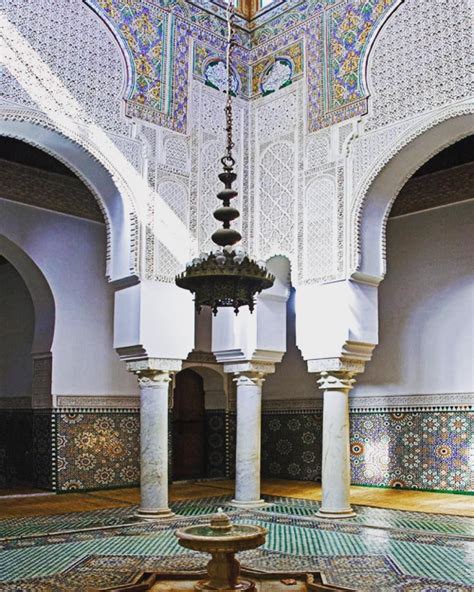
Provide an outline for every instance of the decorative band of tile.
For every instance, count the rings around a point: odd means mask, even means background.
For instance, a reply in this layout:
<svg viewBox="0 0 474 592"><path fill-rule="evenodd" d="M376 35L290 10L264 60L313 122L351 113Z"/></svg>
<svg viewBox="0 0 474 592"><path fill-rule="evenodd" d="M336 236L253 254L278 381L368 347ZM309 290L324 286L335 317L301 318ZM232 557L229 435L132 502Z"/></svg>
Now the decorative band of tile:
<svg viewBox="0 0 474 592"><path fill-rule="evenodd" d="M103 415L112 414L128 414L139 415L139 407L128 408L86 407L62 407L49 410L52 414L57 416L64 415L89 414L99 414Z"/></svg>
<svg viewBox="0 0 474 592"><path fill-rule="evenodd" d="M349 401L351 412L394 411L469 411L474 409L474 393L466 393L418 394L388 396L370 396L350 397Z"/></svg>
<svg viewBox="0 0 474 592"><path fill-rule="evenodd" d="M408 412L412 413L419 412L469 412L474 411L474 405L433 405L415 406L412 405L408 406L394 406L350 408L350 414L367 413L392 412Z"/></svg>
<svg viewBox="0 0 474 592"><path fill-rule="evenodd" d="M411 395L350 397L349 401L351 413L382 412L386 411L395 412L448 411L474 411L474 393L446 393L444 394L423 395L415 394ZM298 413L321 412L323 405L323 398L308 399L263 400L263 413Z"/></svg>
<svg viewBox="0 0 474 592"><path fill-rule="evenodd" d="M323 401L322 397L316 397L309 399L293 399L271 400L267 400L263 399L262 404L263 412L278 412L299 411L303 412L314 411L321 411L323 407Z"/></svg>
<svg viewBox="0 0 474 592"><path fill-rule="evenodd" d="M55 395L55 406L59 409L90 410L94 409L105 410L116 410L120 409L129 410L138 410L140 403L139 395Z"/></svg>

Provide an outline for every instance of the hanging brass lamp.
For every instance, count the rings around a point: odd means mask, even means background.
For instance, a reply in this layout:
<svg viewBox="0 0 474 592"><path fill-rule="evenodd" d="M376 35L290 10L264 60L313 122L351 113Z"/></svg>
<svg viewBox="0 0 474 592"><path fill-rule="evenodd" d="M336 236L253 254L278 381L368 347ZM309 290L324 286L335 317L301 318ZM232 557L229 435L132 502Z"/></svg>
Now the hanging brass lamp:
<svg viewBox="0 0 474 592"><path fill-rule="evenodd" d="M201 255L188 264L184 272L175 277L175 281L178 286L192 292L194 296L196 310L200 313L202 306L210 306L215 316L220 307L233 307L236 314L241 306L248 306L250 311L254 310L256 294L272 286L275 278L266 271L265 262L255 260L249 257L241 246L237 245L242 238L240 233L231 226L231 222L241 216L239 212L230 202L239 194L231 187L238 177L234 171L235 163L232 153L234 146L233 140L232 85L231 55L234 42L233 20L234 12L233 0L229 0L227 11L228 36L227 41L227 99L225 108L227 144L225 154L221 160L224 171L217 176L225 187L216 195L223 204L214 211L214 218L222 223L222 227L215 231L211 238L217 247L212 253Z"/></svg>

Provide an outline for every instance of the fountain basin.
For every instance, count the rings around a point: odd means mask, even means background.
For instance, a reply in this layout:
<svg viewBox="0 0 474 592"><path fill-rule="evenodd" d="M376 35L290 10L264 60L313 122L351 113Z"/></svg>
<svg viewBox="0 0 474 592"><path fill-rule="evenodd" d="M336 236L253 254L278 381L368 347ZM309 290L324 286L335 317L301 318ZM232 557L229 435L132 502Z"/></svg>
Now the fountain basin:
<svg viewBox="0 0 474 592"><path fill-rule="evenodd" d="M193 550L204 552L219 552L234 553L245 550L256 548L264 544L267 532L267 529L259 526L247 525L233 525L231 530L225 533L213 530L212 526L206 525L199 525L181 529L176 532L180 545Z"/></svg>
<svg viewBox="0 0 474 592"><path fill-rule="evenodd" d="M209 525L197 525L184 528L179 530L175 533L181 546L197 551L210 553L212 557L207 566L208 579L199 581L194 587L196 591L212 591L229 592L233 590L237 590L250 592L255 590L255 583L251 580L244 580L240 578L240 565L235 556L237 552L256 548L264 544L268 530L260 526L237 524L232 524L226 514L220 510L212 518Z"/></svg>

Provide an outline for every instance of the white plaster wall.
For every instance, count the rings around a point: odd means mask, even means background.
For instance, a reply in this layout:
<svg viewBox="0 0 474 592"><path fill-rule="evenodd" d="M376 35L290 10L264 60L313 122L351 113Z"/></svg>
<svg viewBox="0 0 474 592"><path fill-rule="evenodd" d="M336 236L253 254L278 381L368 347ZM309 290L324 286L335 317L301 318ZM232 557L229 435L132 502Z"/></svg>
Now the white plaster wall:
<svg viewBox="0 0 474 592"><path fill-rule="evenodd" d="M0 199L0 233L23 249L43 273L50 286L54 298L56 316L54 337L52 349L53 356L52 394L92 395L130 395L138 392L135 378L126 371L113 348L113 291L105 278L105 229L104 225L79 218Z"/></svg>
<svg viewBox="0 0 474 592"><path fill-rule="evenodd" d="M31 351L33 339L34 321L34 310L30 295L26 286L21 277L12 265L3 263L0 267L0 397L31 396L32 376L32 366Z"/></svg>
<svg viewBox="0 0 474 592"><path fill-rule="evenodd" d="M353 392L353 396L362 395L432 394L474 392L474 199L466 202L390 219L387 230L387 275L379 289L380 342Z"/></svg>
<svg viewBox="0 0 474 592"><path fill-rule="evenodd" d="M284 355L281 363L276 364L276 372L272 375L268 375L263 386L263 399L283 400L300 399L313 399L321 395L316 382L318 377L316 374L310 374L307 370L307 366L296 344L295 321L295 290L292 288L287 305L287 349Z"/></svg>

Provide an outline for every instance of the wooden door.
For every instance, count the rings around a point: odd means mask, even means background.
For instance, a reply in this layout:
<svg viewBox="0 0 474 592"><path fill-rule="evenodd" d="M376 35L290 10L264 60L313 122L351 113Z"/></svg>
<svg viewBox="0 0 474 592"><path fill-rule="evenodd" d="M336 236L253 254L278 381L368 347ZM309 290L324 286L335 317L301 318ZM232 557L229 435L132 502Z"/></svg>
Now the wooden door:
<svg viewBox="0 0 474 592"><path fill-rule="evenodd" d="M176 375L174 397L172 430L173 440L172 446L173 462L173 480L204 478L205 473L205 397L202 377L192 370L183 370Z"/></svg>

